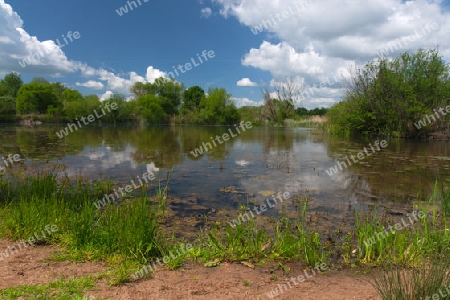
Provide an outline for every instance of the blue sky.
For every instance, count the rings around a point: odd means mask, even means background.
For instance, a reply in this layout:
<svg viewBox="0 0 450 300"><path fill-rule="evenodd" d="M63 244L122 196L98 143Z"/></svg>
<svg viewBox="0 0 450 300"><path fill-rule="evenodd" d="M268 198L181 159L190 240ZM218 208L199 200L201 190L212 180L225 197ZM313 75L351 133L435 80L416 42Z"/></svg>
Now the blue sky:
<svg viewBox="0 0 450 300"><path fill-rule="evenodd" d="M430 48L438 45L447 61L450 56L450 16L448 3L442 1L340 0L281 0L277 1L259 0L141 0L134 0L137 6L122 0L85 0L71 1L42 0L36 1L12 0L0 0L0 76L12 71L20 72L25 82L36 76L44 77L51 81L59 81L86 94L94 93L106 99L113 91L129 96L129 87L136 81L152 81L173 71L173 66L184 65L193 59L199 65L174 78L188 86L199 85L206 90L210 87L223 87L234 96L237 106L261 104L261 84L292 75L305 89L302 105L308 108L330 106L341 98L344 78L349 78L348 68L376 58L383 51L388 56L420 47ZM214 57L200 64L196 56L204 51L214 51ZM63 34L66 38L69 31L79 33L80 37L64 43ZM395 40L411 37L411 41L394 47ZM23 67L18 63L34 54L35 58ZM128 13L121 12L122 17L116 12L122 7L127 8ZM57 38L64 47L57 47Z"/></svg>

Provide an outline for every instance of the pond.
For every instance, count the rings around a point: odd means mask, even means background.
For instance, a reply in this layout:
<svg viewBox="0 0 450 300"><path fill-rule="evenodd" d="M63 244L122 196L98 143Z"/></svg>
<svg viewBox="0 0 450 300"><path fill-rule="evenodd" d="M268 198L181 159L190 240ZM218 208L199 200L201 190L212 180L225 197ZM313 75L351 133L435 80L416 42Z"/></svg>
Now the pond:
<svg viewBox="0 0 450 300"><path fill-rule="evenodd" d="M153 171L157 181L162 180L163 185L170 174L169 193L180 201L172 204L172 209L180 216L199 214L218 209L236 210L242 204L260 205L273 195L288 192L292 199L296 195L309 195L308 210L326 214L324 226L332 229L343 219L354 216L355 209L364 211L373 206L385 207L394 212L411 210L411 205L419 196L430 194L436 180L448 184L450 180L450 150L448 141L387 140L387 146L356 162L343 166L342 162L349 162L346 158L370 148L369 144L374 145L375 140L344 139L327 136L307 128L282 128L254 127L237 133L237 127L165 126L140 127L118 126L85 127L60 138L55 134L63 129L63 125L47 125L36 127L28 127L16 125L0 125L0 156L19 154L23 161L10 168L21 168L30 174L42 171L56 171L71 178L81 177L91 181L112 179L116 187L124 187L148 171ZM295 213L299 206L293 201L287 201L263 212L269 216L276 216L281 210ZM214 138L230 132L236 133L226 141L211 143ZM332 176L327 173L340 161L342 169ZM208 150L200 154L194 150L209 143Z"/></svg>

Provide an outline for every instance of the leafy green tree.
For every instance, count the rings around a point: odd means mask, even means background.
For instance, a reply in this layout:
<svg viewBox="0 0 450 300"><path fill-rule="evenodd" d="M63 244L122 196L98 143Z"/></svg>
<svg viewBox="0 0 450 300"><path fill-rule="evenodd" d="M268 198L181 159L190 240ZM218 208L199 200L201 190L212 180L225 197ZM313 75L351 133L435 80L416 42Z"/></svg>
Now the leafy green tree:
<svg viewBox="0 0 450 300"><path fill-rule="evenodd" d="M83 116L86 117L92 113L96 109L99 114L100 112L99 108L101 103L97 95L89 95L84 97L76 91L74 91L78 93L71 92L74 90L66 90L64 93L68 100L64 103L64 112L67 117L72 121Z"/></svg>
<svg viewBox="0 0 450 300"><path fill-rule="evenodd" d="M23 82L19 74L14 72L13 72L6 75L3 80L0 81L0 86L2 86L2 88L0 88L0 96L1 96L7 95L11 97L16 98L18 92L22 86ZM5 89L3 91L3 95L1 89Z"/></svg>
<svg viewBox="0 0 450 300"><path fill-rule="evenodd" d="M205 96L205 92L204 91L201 87L197 86L192 86L184 92L183 96L183 100L182 111L191 110L197 109L198 108L201 101Z"/></svg>
<svg viewBox="0 0 450 300"><path fill-rule="evenodd" d="M69 102L78 101L82 99L83 99L83 97L81 93L79 91L71 89L65 89L62 94L62 96L65 102ZM97 99L98 101L98 98Z"/></svg>
<svg viewBox="0 0 450 300"><path fill-rule="evenodd" d="M146 122L154 124L162 123L167 122L167 115L163 107L164 104L167 100L159 96L152 94L148 94L143 96L142 96L137 99L136 107L140 114Z"/></svg>
<svg viewBox="0 0 450 300"><path fill-rule="evenodd" d="M151 84L151 93L158 96L162 97L164 100L161 105L167 115L172 115L177 113L182 100L183 93L185 89L184 85L172 79L162 78L157 78L153 84Z"/></svg>
<svg viewBox="0 0 450 300"><path fill-rule="evenodd" d="M449 80L450 76L449 68L437 50L427 50L420 49L414 55L407 52L393 60L381 59L367 63L363 69L354 72L342 102L332 107L328 113L330 121L337 131L345 131L349 133L369 135L390 135L402 137L415 137L423 134L426 130L416 128L413 124L427 115L432 115L435 109L446 106L450 97ZM445 119L442 115L440 119L435 120L428 126L438 128Z"/></svg>
<svg viewBox="0 0 450 300"><path fill-rule="evenodd" d="M45 114L49 106L51 106L54 108L61 107L61 105L53 91L51 84L44 84L34 82L23 85L18 92L16 100L16 107L17 113L21 114L34 113Z"/></svg>
<svg viewBox="0 0 450 300"><path fill-rule="evenodd" d="M134 104L136 101L127 102L124 96L119 94L113 94L109 99L102 102L102 106L106 106L109 102L109 107L113 106L118 108L116 110L112 110L105 115L102 120L112 123L122 123L132 121L133 118L135 118L133 111L135 106Z"/></svg>
<svg viewBox="0 0 450 300"><path fill-rule="evenodd" d="M305 107L299 107L295 109L296 114L300 116L305 116L309 114L308 108L307 110Z"/></svg>
<svg viewBox="0 0 450 300"><path fill-rule="evenodd" d="M226 92L225 88L210 88L208 91L208 96L202 99L199 106L200 110L198 115L198 119L200 123L205 124L231 124L239 121L240 117L237 109L232 100L232 96Z"/></svg>
<svg viewBox="0 0 450 300"><path fill-rule="evenodd" d="M161 77L156 79L154 83L147 83L137 82L131 87L130 91L135 94L137 98L147 95L151 94L159 97L160 106L163 108L165 114L169 115L169 116L177 114L181 103L184 90L185 90L184 85L172 79L165 78Z"/></svg>
<svg viewBox="0 0 450 300"><path fill-rule="evenodd" d="M0 96L0 115L10 115L8 116L15 115L16 113L16 107L15 100L13 97L9 96Z"/></svg>
<svg viewBox="0 0 450 300"><path fill-rule="evenodd" d="M51 84L53 89L53 92L56 96L59 102L64 103L64 101L63 92L68 88L61 83L59 82L55 82Z"/></svg>
<svg viewBox="0 0 450 300"><path fill-rule="evenodd" d="M139 97L147 94L150 93L151 87L151 83L136 82L130 89L131 92L135 94L136 97Z"/></svg>
<svg viewBox="0 0 450 300"><path fill-rule="evenodd" d="M34 77L31 81L31 83L49 84L51 83L46 79L42 77Z"/></svg>

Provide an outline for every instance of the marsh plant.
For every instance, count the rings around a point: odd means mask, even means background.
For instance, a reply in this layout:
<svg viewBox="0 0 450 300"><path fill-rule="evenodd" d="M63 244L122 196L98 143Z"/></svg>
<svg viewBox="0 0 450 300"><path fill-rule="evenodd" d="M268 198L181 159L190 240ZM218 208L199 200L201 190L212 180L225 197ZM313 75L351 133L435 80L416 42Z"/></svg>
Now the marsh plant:
<svg viewBox="0 0 450 300"><path fill-rule="evenodd" d="M406 268L398 266L383 270L373 277L371 283L378 292L383 300L397 300L430 299L450 299L449 293L445 293L446 288L450 285L450 260L447 252L440 255L433 255L433 258L424 260L416 266L411 268ZM437 294L442 297L433 297Z"/></svg>
<svg viewBox="0 0 450 300"><path fill-rule="evenodd" d="M226 225L225 227L217 226L213 227L208 233L200 232L198 250L196 256L206 261L217 259L221 261L226 260L232 260L242 261L246 260L259 261L266 259L284 260L297 259L303 261L312 266L319 262L326 262L328 258L328 253L322 246L318 232L311 232L306 229L306 203L304 203L300 220L292 221L288 218L281 217L275 222L273 230L266 229L264 226L258 226L255 219L250 219L246 222L242 222L234 226Z"/></svg>
<svg viewBox="0 0 450 300"><path fill-rule="evenodd" d="M364 214L357 213L356 217L355 236L357 245L358 257L361 263L376 265L401 264L405 266L413 266L416 262L428 257L436 252L440 253L450 248L450 230L447 216L443 213L439 212L438 190L436 185L433 193L426 203L418 203L405 218L410 220L397 221L390 219L385 219L377 215L377 210ZM401 229L394 227L396 229L387 231L387 228L391 228L394 223L406 225ZM410 222L411 219L416 222ZM443 204L441 200L441 208ZM420 217L413 217L416 215Z"/></svg>
<svg viewBox="0 0 450 300"><path fill-rule="evenodd" d="M124 201L118 205L108 205L99 211L92 204L92 199L98 191L98 185L87 184L79 179L72 182L66 177L59 178L52 174L46 174L35 178L31 177L23 181L11 179L6 182L2 180L0 186L3 197L0 203L0 214L5 216L0 224L0 231L1 235L14 240L22 239L31 235L38 229L48 224L55 224L60 230L51 237L50 243L61 243L72 257L79 260L101 258L107 255L123 255L141 261L162 255L161 249L166 247L161 236L157 217L159 210L158 206L152 205L150 200L142 194L131 201Z"/></svg>

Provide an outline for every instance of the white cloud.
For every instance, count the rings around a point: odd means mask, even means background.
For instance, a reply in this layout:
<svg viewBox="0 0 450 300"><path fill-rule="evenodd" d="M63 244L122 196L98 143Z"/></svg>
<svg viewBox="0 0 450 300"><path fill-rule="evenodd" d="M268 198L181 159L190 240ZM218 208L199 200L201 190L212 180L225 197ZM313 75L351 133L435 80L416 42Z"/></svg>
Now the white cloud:
<svg viewBox="0 0 450 300"><path fill-rule="evenodd" d="M388 56L395 56L402 52L414 50L418 48L432 48L438 45L446 60L450 61L450 41L447 37L450 30L450 12L443 8L443 0L414 0L410 1L394 0L363 1L359 0L311 0L309 5L302 5L306 1L290 0L269 1L265 0L212 0L221 6L221 14L225 17L234 17L241 23L247 26L248 30L261 37L262 41L259 47L250 49L242 60L242 65L269 71L274 77L293 75L305 78L305 86L311 86L334 74L341 74L352 64L362 65L369 60L376 59L379 52L392 46L395 40L416 34L416 40L391 51ZM433 24L435 29L429 30ZM340 86L334 88L340 91ZM262 32L254 28L259 27Z"/></svg>
<svg viewBox="0 0 450 300"><path fill-rule="evenodd" d="M114 96L114 93L113 92L108 90L109 91L107 91L103 94L99 96L101 102L102 101L109 99L113 94Z"/></svg>
<svg viewBox="0 0 450 300"><path fill-rule="evenodd" d="M153 83L157 78L163 77L167 78L166 73L161 71L157 69L155 69L151 66L150 65L147 69L146 78L147 82Z"/></svg>
<svg viewBox="0 0 450 300"><path fill-rule="evenodd" d="M335 99L329 98L312 98L314 99L310 99L306 105L304 106L310 109L314 108L315 107L330 107L337 102Z"/></svg>
<svg viewBox="0 0 450 300"><path fill-rule="evenodd" d="M248 78L243 78L238 81L237 82L237 86L246 86L250 87L254 86L258 86L259 85L255 82L253 82Z"/></svg>
<svg viewBox="0 0 450 300"><path fill-rule="evenodd" d="M212 14L212 9L208 7L204 7L206 8L201 9L201 16L202 18L206 18L206 19L210 17Z"/></svg>
<svg viewBox="0 0 450 300"><path fill-rule="evenodd" d="M0 0L0 74L3 74L14 71L21 73L27 73L43 75L58 76L79 72L84 76L91 79L84 83L76 83L76 85L96 89L106 88L111 91L125 94L129 94L130 87L137 81L148 82L152 82L159 77L166 77L165 73L150 66L147 68L147 72L145 78L133 71L122 74L118 74L102 69L96 69L82 62L70 60L56 43L52 40L41 41L35 36L30 36L23 28L23 21L10 5L6 4L4 0ZM63 47L70 47L69 43ZM76 40L70 43L80 42Z"/></svg>
<svg viewBox="0 0 450 300"><path fill-rule="evenodd" d="M98 90L102 89L104 87L103 83L91 80L84 83L82 83L76 82L76 86L81 86L90 88Z"/></svg>
<svg viewBox="0 0 450 300"><path fill-rule="evenodd" d="M14 44L14 42L7 36L0 36L0 43L7 44Z"/></svg>
<svg viewBox="0 0 450 300"><path fill-rule="evenodd" d="M260 106L263 104L262 101L257 101L251 100L247 98L233 98L234 104L235 102L236 107L249 106Z"/></svg>

